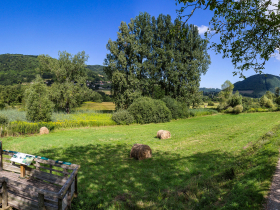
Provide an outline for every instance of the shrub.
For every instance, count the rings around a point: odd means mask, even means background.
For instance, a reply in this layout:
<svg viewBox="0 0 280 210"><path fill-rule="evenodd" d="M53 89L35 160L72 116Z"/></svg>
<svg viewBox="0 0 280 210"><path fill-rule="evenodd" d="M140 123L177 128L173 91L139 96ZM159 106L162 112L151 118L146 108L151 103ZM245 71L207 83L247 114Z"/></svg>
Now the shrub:
<svg viewBox="0 0 280 210"><path fill-rule="evenodd" d="M228 113L232 113L233 112L233 108L231 106L227 108L226 111Z"/></svg>
<svg viewBox="0 0 280 210"><path fill-rule="evenodd" d="M214 106L215 105L214 102L210 101L208 102L208 106Z"/></svg>
<svg viewBox="0 0 280 210"><path fill-rule="evenodd" d="M264 94L260 99L259 104L260 102L260 106L265 107L267 103L268 99Z"/></svg>
<svg viewBox="0 0 280 210"><path fill-rule="evenodd" d="M188 107L185 103L181 102L178 102L178 114L179 118L180 118L184 119L189 117L190 115L190 113Z"/></svg>
<svg viewBox="0 0 280 210"><path fill-rule="evenodd" d="M112 119L118 124L124 125L128 125L132 123L133 123L134 119L134 118L127 110L123 110L121 109L119 110L113 114Z"/></svg>
<svg viewBox="0 0 280 210"><path fill-rule="evenodd" d="M37 122L40 121L50 121L53 107L53 105L49 98L47 87L44 83L43 79L39 76L37 76L32 85L27 89L26 90L25 94L26 108L27 111L26 116L28 120Z"/></svg>
<svg viewBox="0 0 280 210"><path fill-rule="evenodd" d="M265 107L270 108L274 107L273 101L270 99L268 99L266 105L265 103Z"/></svg>
<svg viewBox="0 0 280 210"><path fill-rule="evenodd" d="M167 108L171 111L172 117L174 119L178 119L179 117L179 105L176 99L171 98L170 96L167 96L163 98L162 101L165 102Z"/></svg>
<svg viewBox="0 0 280 210"><path fill-rule="evenodd" d="M170 121L172 117L171 112L166 106L164 102L160 100L156 100L148 97L141 97L134 100L134 101L129 107L128 109L129 113L133 116L137 123L145 124L146 123L153 123L166 122Z"/></svg>
<svg viewBox="0 0 280 210"><path fill-rule="evenodd" d="M238 105L242 105L242 97L237 90L236 93L229 98L227 102L228 106L234 107Z"/></svg>
<svg viewBox="0 0 280 210"><path fill-rule="evenodd" d="M242 112L243 110L243 106L242 105L238 105L233 108L234 113L238 114Z"/></svg>
<svg viewBox="0 0 280 210"><path fill-rule="evenodd" d="M0 100L0 110L4 109L5 108L5 104L4 101Z"/></svg>
<svg viewBox="0 0 280 210"><path fill-rule="evenodd" d="M0 115L0 125L5 124L9 123L8 122L8 118L6 116L2 115Z"/></svg>

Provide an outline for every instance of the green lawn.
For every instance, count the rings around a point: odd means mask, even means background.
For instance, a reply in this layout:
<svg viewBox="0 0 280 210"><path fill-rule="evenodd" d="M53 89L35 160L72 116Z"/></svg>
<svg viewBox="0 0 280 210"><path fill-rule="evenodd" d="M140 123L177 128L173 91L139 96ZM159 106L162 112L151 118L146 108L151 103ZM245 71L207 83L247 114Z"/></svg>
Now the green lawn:
<svg viewBox="0 0 280 210"><path fill-rule="evenodd" d="M79 197L73 201L73 209L195 209L263 209L264 197L267 195L278 158L280 132L279 128L280 120L280 112L272 113L259 113L232 115L224 115L220 114L211 116L197 117L158 124L98 127L54 131L48 135L24 137L10 137L2 139L4 149L19 151L31 154L44 156L52 159L67 161L81 165L78 178ZM141 161L137 161L129 158L130 150L134 143L148 144L152 150L153 158ZM169 130L172 135L172 139L160 140L154 137L159 129ZM264 135L269 131L273 131L274 135Z"/></svg>

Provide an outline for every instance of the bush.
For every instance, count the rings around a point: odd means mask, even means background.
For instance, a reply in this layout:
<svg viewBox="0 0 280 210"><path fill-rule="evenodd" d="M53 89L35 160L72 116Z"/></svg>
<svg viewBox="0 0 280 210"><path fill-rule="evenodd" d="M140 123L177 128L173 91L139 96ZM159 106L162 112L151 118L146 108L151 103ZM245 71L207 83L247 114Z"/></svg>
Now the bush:
<svg viewBox="0 0 280 210"><path fill-rule="evenodd" d="M163 98L162 101L165 102L167 108L171 111L172 117L174 119L178 119L179 117L179 105L176 99L171 98L170 96L167 96Z"/></svg>
<svg viewBox="0 0 280 210"><path fill-rule="evenodd" d="M0 115L0 125L7 124L8 122L8 118L6 116L2 115Z"/></svg>
<svg viewBox="0 0 280 210"><path fill-rule="evenodd" d="M189 117L190 115L190 113L188 107L185 103L181 102L178 102L178 114L179 118L180 118L184 119Z"/></svg>
<svg viewBox="0 0 280 210"><path fill-rule="evenodd" d="M242 105L238 105L233 108L234 113L238 114L242 112L243 110L243 106Z"/></svg>
<svg viewBox="0 0 280 210"><path fill-rule="evenodd" d="M232 113L233 112L233 108L231 106L227 108L226 111L228 113Z"/></svg>
<svg viewBox="0 0 280 210"><path fill-rule="evenodd" d="M228 106L235 107L238 105L242 105L242 97L237 90L236 93L229 98L227 102Z"/></svg>
<svg viewBox="0 0 280 210"><path fill-rule="evenodd" d="M208 102L208 106L215 106L214 102L210 101Z"/></svg>
<svg viewBox="0 0 280 210"><path fill-rule="evenodd" d="M164 102L160 100L156 100L148 97L141 97L134 100L134 102L128 107L128 112L133 116L137 123L145 124L146 123L154 123L167 122L171 120L172 118L171 111L169 110Z"/></svg>
<svg viewBox="0 0 280 210"><path fill-rule="evenodd" d="M47 87L44 83L43 79L39 76L37 76L33 83L25 92L26 109L27 111L26 116L28 120L37 122L40 121L44 121L46 122L51 120L51 116L53 107L53 103L50 101L48 92Z"/></svg>
<svg viewBox="0 0 280 210"><path fill-rule="evenodd" d="M133 123L134 119L134 118L127 110L123 110L121 109L119 110L113 114L112 119L118 124L124 125L128 125L132 123Z"/></svg>
<svg viewBox="0 0 280 210"><path fill-rule="evenodd" d="M273 101L270 99L268 99L266 104L265 107L270 108L274 107Z"/></svg>
<svg viewBox="0 0 280 210"><path fill-rule="evenodd" d="M0 100L0 110L4 109L5 108L5 104L4 101Z"/></svg>

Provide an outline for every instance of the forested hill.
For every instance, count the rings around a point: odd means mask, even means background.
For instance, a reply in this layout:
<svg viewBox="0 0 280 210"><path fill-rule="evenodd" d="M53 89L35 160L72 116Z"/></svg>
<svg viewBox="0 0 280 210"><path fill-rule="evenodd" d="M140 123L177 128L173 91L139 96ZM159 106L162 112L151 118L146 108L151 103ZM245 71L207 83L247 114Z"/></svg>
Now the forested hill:
<svg viewBox="0 0 280 210"><path fill-rule="evenodd" d="M10 85L24 83L28 83L32 81L37 73L36 69L39 65L37 58L39 56L33 55L11 54L0 54L0 85ZM106 76L103 70L103 66L97 65L88 65L87 70L88 80L93 81L100 81L106 80ZM49 73L45 73L42 75L44 79L52 79L52 75Z"/></svg>
<svg viewBox="0 0 280 210"><path fill-rule="evenodd" d="M242 81L241 81L234 83L234 91L238 90L242 95L252 97L260 97L265 94L266 91L270 91L274 93L275 91L275 87L280 87L280 77L274 75L268 74L257 74L247 78Z"/></svg>

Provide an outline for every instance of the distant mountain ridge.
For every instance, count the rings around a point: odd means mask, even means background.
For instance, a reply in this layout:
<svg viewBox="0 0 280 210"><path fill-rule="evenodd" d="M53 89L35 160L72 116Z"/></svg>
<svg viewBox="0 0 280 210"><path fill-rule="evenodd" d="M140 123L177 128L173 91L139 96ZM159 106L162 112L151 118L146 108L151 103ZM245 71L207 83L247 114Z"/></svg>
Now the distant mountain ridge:
<svg viewBox="0 0 280 210"><path fill-rule="evenodd" d="M37 59L37 55L10 54L0 54L0 85L11 85L15 84L28 83L32 81L35 77L37 73L36 68L40 67ZM99 65L87 65L87 73L88 77L87 80L94 81L100 81L107 80L106 75L103 70L103 66ZM53 75L49 73L45 73L41 76L45 79L52 79Z"/></svg>
<svg viewBox="0 0 280 210"><path fill-rule="evenodd" d="M280 77L278 76L273 75L269 74L257 74L247 78L242 81L241 81L234 83L234 88L233 92L238 90L243 96L258 98L264 95L266 91L270 91L274 93L275 93L275 89L276 87L280 87Z"/></svg>

